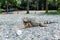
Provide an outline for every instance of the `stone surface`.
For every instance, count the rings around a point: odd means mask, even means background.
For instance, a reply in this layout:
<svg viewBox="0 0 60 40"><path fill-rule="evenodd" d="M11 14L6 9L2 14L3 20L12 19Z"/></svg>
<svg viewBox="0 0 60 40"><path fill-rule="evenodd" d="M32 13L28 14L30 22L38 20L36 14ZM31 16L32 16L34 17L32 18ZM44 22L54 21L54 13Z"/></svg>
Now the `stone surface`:
<svg viewBox="0 0 60 40"><path fill-rule="evenodd" d="M27 15L26 14L22 15L18 14L9 14L5 15L0 15L0 40L58 40L60 37L60 15L37 15L33 14L35 15L31 14ZM39 21L42 22L47 21L51 22L49 21L53 22L57 22L58 23L47 24L48 27L37 27L25 28L23 24L23 20L22 22L23 17L27 17L31 18L36 17L41 20ZM22 34L21 35L17 35L16 32L17 31L16 27L18 27L22 32ZM57 18L56 19L56 17L57 17Z"/></svg>

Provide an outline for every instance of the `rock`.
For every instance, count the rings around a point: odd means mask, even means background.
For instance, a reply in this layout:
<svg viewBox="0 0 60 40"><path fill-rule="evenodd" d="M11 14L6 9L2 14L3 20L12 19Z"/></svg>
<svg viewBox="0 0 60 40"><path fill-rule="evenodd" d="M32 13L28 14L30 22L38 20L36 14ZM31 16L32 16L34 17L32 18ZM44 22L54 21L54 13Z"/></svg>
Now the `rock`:
<svg viewBox="0 0 60 40"><path fill-rule="evenodd" d="M15 15L13 14L11 15L10 13L9 15L0 15L0 40L59 40L60 39L60 15L59 16L58 15L56 16L56 15L53 15L51 16L51 15L40 15L35 17L39 17L39 18L35 18L33 16L35 16L35 15L31 15L29 14L30 16L28 16L28 20L27 19L28 23L32 22L32 23L35 23L34 25L36 25L38 24L41 23L40 26L43 24L43 25L46 25L42 21L44 21L46 20L50 22L50 20L53 21L52 19L56 20L57 22L59 22L59 23L47 24L48 25L48 27L38 27L36 26L36 27L31 27L31 28L22 28L23 27L23 20L21 20L21 18L20 18L22 16L22 18L25 17L25 15L23 16L22 15ZM15 29L15 25L16 27L19 27ZM21 36L20 33L21 33ZM58 17L56 18L56 17ZM34 20L36 20L34 21ZM39 20L41 20L39 21ZM34 19L33 18L34 18ZM41 21L41 22L40 22ZM25 27L25 26L24 26ZM22 29L21 29L22 28ZM18 36L17 35L18 35Z"/></svg>
<svg viewBox="0 0 60 40"><path fill-rule="evenodd" d="M17 26L15 26L16 33L17 35L21 35L22 34L22 30Z"/></svg>
<svg viewBox="0 0 60 40"><path fill-rule="evenodd" d="M30 40L32 39L28 37L23 40Z"/></svg>
<svg viewBox="0 0 60 40"><path fill-rule="evenodd" d="M19 35L23 34L22 33L22 30L16 30L16 34Z"/></svg>

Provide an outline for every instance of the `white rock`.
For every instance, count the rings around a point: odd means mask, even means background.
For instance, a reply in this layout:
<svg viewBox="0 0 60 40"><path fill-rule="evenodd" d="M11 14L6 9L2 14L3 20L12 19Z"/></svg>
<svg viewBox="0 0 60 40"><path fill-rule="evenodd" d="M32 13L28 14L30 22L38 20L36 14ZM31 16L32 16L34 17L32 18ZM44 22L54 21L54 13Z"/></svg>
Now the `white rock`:
<svg viewBox="0 0 60 40"><path fill-rule="evenodd" d="M18 30L16 31L17 35L21 35L22 34L22 30Z"/></svg>
<svg viewBox="0 0 60 40"><path fill-rule="evenodd" d="M30 40L32 39L28 37L23 40Z"/></svg>

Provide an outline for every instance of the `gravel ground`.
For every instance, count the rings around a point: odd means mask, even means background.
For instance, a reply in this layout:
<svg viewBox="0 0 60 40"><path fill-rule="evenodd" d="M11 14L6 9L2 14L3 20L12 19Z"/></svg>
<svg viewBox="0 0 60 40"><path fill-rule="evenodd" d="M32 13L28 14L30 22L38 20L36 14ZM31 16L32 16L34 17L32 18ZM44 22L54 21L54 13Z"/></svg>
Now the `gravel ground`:
<svg viewBox="0 0 60 40"><path fill-rule="evenodd" d="M0 40L58 40L60 37L60 15L40 15L28 14L29 15L23 14L25 15L21 14L23 15L19 14L6 14L8 15L3 14L5 15L0 15ZM48 24L49 22L53 22L55 23L51 23L46 25L49 27L38 27L24 28L24 26L22 20L23 17L27 17L32 18L34 17L40 19L41 22L47 22L48 21ZM18 35L16 32L17 29L15 28L18 27L20 28L22 32L21 35Z"/></svg>

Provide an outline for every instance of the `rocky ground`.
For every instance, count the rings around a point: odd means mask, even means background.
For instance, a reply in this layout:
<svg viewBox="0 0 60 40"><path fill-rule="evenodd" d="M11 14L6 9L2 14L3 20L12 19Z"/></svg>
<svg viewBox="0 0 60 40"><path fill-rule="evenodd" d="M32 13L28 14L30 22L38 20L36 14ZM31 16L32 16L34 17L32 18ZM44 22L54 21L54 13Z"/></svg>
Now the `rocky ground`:
<svg viewBox="0 0 60 40"><path fill-rule="evenodd" d="M35 15L35 14L29 14L27 15L25 14L24 15L22 14L22 15L21 14L7 14L6 15L4 14L2 15L2 14L0 15L0 40L58 40L60 38L60 15ZM42 22L45 23L48 27L31 27L31 28L25 28L23 24L23 20L22 20L24 17L29 17L29 18L37 18L37 20L40 19L40 22ZM20 35L17 33L18 28L20 29L21 33ZM17 27L19 27L17 28ZM38 22L38 21L37 21Z"/></svg>

